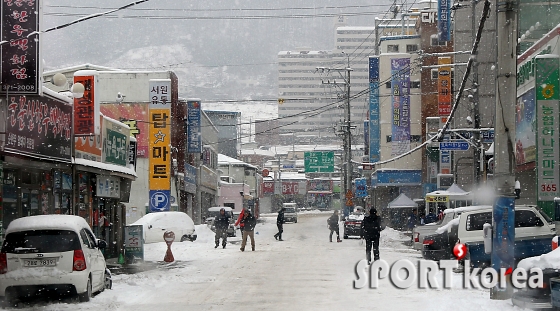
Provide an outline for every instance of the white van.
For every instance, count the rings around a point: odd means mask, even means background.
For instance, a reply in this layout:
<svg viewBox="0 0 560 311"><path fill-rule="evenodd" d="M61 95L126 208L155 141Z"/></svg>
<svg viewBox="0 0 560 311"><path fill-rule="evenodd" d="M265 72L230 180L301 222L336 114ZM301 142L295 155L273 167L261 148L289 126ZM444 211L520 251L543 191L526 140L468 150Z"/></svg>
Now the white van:
<svg viewBox="0 0 560 311"><path fill-rule="evenodd" d="M284 214L284 222L292 222L296 223L298 222L297 203L283 203L283 208L285 209Z"/></svg>

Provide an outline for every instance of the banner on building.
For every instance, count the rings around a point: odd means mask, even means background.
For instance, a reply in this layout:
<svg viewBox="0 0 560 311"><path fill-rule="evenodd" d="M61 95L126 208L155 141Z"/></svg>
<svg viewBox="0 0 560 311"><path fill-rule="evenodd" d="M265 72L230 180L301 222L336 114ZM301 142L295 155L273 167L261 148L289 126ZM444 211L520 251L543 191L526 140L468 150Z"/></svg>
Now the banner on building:
<svg viewBox="0 0 560 311"><path fill-rule="evenodd" d="M549 215L553 213L554 209L554 198L560 196L559 173L560 175L559 164L560 145L558 141L558 134L560 131L560 115L559 117L560 89L559 84L560 72L559 68L560 64L558 55L541 55L536 57L536 108L537 148L537 160L536 164L537 176L537 203L546 212L550 212Z"/></svg>
<svg viewBox="0 0 560 311"><path fill-rule="evenodd" d="M451 90L451 66L442 66L438 68L438 106L439 116L447 118L451 112L451 101L452 97ZM451 57L438 57L438 65L446 65L451 64ZM446 119L442 120L445 124Z"/></svg>
<svg viewBox="0 0 560 311"><path fill-rule="evenodd" d="M380 125L379 121L380 117L379 112L379 57L369 57L369 84L370 88L369 109L369 162L372 163L380 161Z"/></svg>
<svg viewBox="0 0 560 311"><path fill-rule="evenodd" d="M74 136L84 136L99 135L101 126L99 121L100 113L100 108L98 92L96 86L98 79L97 71L93 70L81 70L74 73L74 83L81 83L84 87L84 95L80 98L74 98Z"/></svg>
<svg viewBox="0 0 560 311"><path fill-rule="evenodd" d="M392 143L392 150L391 155L393 156L402 154L410 150L410 65L410 58L396 58L391 60L392 114L392 135L391 139Z"/></svg>
<svg viewBox="0 0 560 311"><path fill-rule="evenodd" d="M437 24L438 28L438 37L439 41L451 41L451 0L438 0L438 20Z"/></svg>
<svg viewBox="0 0 560 311"><path fill-rule="evenodd" d="M30 156L48 159L54 159L67 161L71 161L72 151L71 133L72 129L72 105L59 99L46 95L42 96L30 96L18 95L9 97L6 120L6 134L5 151L18 154L25 154Z"/></svg>
<svg viewBox="0 0 560 311"><path fill-rule="evenodd" d="M92 135L90 136L83 136L74 138L75 142L74 145L76 158L81 158L93 161L102 162L102 139L101 135ZM99 116L100 124L102 124L103 116Z"/></svg>
<svg viewBox="0 0 560 311"><path fill-rule="evenodd" d="M102 162L127 167L128 163L128 151L130 147L130 130L127 125L110 118L104 116L103 120L102 149Z"/></svg>
<svg viewBox="0 0 560 311"><path fill-rule="evenodd" d="M516 136L515 157L517 165L522 165L530 162L534 162L536 158L536 127L534 126L536 123L535 89L534 87L529 90L517 98L516 105Z"/></svg>
<svg viewBox="0 0 560 311"><path fill-rule="evenodd" d="M0 85L2 86L0 90L2 94L16 93L22 95L42 95L41 74L42 76L41 46L40 37L38 33L31 35L32 33L40 31L40 25L42 10L42 1L36 0L3 0L0 8L1 16L1 40L8 42L1 45Z"/></svg>
<svg viewBox="0 0 560 311"><path fill-rule="evenodd" d="M103 115L119 121L129 126L131 135L135 137L137 141L137 156L140 158L148 158L149 141L149 104L145 103L121 103L119 104L102 104L100 108Z"/></svg>
<svg viewBox="0 0 560 311"><path fill-rule="evenodd" d="M187 101L187 153L202 153L201 125L201 101Z"/></svg>
<svg viewBox="0 0 560 311"><path fill-rule="evenodd" d="M149 96L150 100L149 117L149 179L150 195L149 206L151 211L169 211L171 202L170 193L171 186L170 182L171 176L171 102L171 80L167 79L153 79L149 81Z"/></svg>

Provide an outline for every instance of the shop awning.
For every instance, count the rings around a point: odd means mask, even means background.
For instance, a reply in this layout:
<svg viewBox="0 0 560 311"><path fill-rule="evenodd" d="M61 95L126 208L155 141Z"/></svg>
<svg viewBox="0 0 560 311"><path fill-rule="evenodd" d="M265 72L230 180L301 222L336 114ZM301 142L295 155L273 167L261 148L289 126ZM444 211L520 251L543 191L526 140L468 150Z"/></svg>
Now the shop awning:
<svg viewBox="0 0 560 311"><path fill-rule="evenodd" d="M83 169L83 170L92 172L89 168L93 168L105 171L111 175L118 176L130 179L135 180L137 176L136 172L132 169L124 167L117 165L99 162L80 158L73 158L73 164L78 165L77 170ZM95 173L102 173L97 171L93 171Z"/></svg>

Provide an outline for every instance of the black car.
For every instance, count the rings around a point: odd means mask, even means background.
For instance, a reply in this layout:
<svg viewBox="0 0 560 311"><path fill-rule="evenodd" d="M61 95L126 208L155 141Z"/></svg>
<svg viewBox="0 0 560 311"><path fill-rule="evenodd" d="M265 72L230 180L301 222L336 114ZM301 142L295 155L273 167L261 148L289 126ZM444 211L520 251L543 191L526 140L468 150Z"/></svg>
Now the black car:
<svg viewBox="0 0 560 311"><path fill-rule="evenodd" d="M458 225L452 225L449 230L444 230L443 232L425 236L423 242L422 256L425 259L437 261L444 259L448 259L453 258L453 248L458 240Z"/></svg>
<svg viewBox="0 0 560 311"><path fill-rule="evenodd" d="M344 239L348 239L349 236L361 236L361 225L364 217L364 213L360 213L354 212L347 217L344 223L344 233L343 235Z"/></svg>

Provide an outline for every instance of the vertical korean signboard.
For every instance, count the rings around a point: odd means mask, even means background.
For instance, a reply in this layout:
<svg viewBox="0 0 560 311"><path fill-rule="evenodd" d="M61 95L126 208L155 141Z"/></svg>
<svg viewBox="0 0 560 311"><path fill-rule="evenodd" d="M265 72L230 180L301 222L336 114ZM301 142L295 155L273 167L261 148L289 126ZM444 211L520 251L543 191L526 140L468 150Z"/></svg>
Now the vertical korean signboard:
<svg viewBox="0 0 560 311"><path fill-rule="evenodd" d="M171 79L153 79L149 81L149 96L150 100L149 115L149 186L149 203L150 211L169 211L170 207L170 198L171 186L170 182L171 168L170 162L171 158Z"/></svg>
<svg viewBox="0 0 560 311"><path fill-rule="evenodd" d="M537 174L537 203L548 215L553 215L554 211L554 197L560 196L559 187L559 158L560 148L558 136L559 132L559 98L559 57L556 55L541 55L536 57L536 96L537 146L537 160L536 164Z"/></svg>
<svg viewBox="0 0 560 311"><path fill-rule="evenodd" d="M379 113L379 57L369 57L369 84L370 88L369 111L369 162L372 163L380 161L380 136Z"/></svg>
<svg viewBox="0 0 560 311"><path fill-rule="evenodd" d="M102 150L102 162L127 167L129 162L128 153L130 146L130 130L127 125L110 118L104 117L103 120L103 128L102 135L103 139Z"/></svg>
<svg viewBox="0 0 560 311"><path fill-rule="evenodd" d="M438 0L438 19L437 23L438 29L438 37L439 41L450 41L451 25L451 11L450 7L451 3L451 0Z"/></svg>
<svg viewBox="0 0 560 311"><path fill-rule="evenodd" d="M187 153L202 153L201 128L201 101L187 101Z"/></svg>
<svg viewBox="0 0 560 311"><path fill-rule="evenodd" d="M74 83L81 83L84 87L84 95L80 98L74 98L74 136L83 136L100 135L100 107L98 93L96 86L98 75L95 70L81 70L74 73Z"/></svg>
<svg viewBox="0 0 560 311"><path fill-rule="evenodd" d="M451 112L451 66L442 66L438 68L438 109L441 122L440 123L440 128L446 121ZM451 151L445 150L440 150L440 174L451 174L451 170L452 166L451 161ZM451 65L451 57L438 57L438 65Z"/></svg>
<svg viewBox="0 0 560 311"><path fill-rule="evenodd" d="M396 59L391 59L391 74L392 78L391 82L392 94L392 150L391 155L393 156L402 154L410 150L410 98L409 94L410 88L410 58L398 58Z"/></svg>
<svg viewBox="0 0 560 311"><path fill-rule="evenodd" d="M0 7L1 17L1 40L9 42L0 46L1 51L0 82L2 87L0 91L5 94L9 92L28 95L42 95L41 75L42 71L40 57L40 39L39 34L29 35L34 32L40 30L41 8L41 1L37 0L3 0Z"/></svg>

